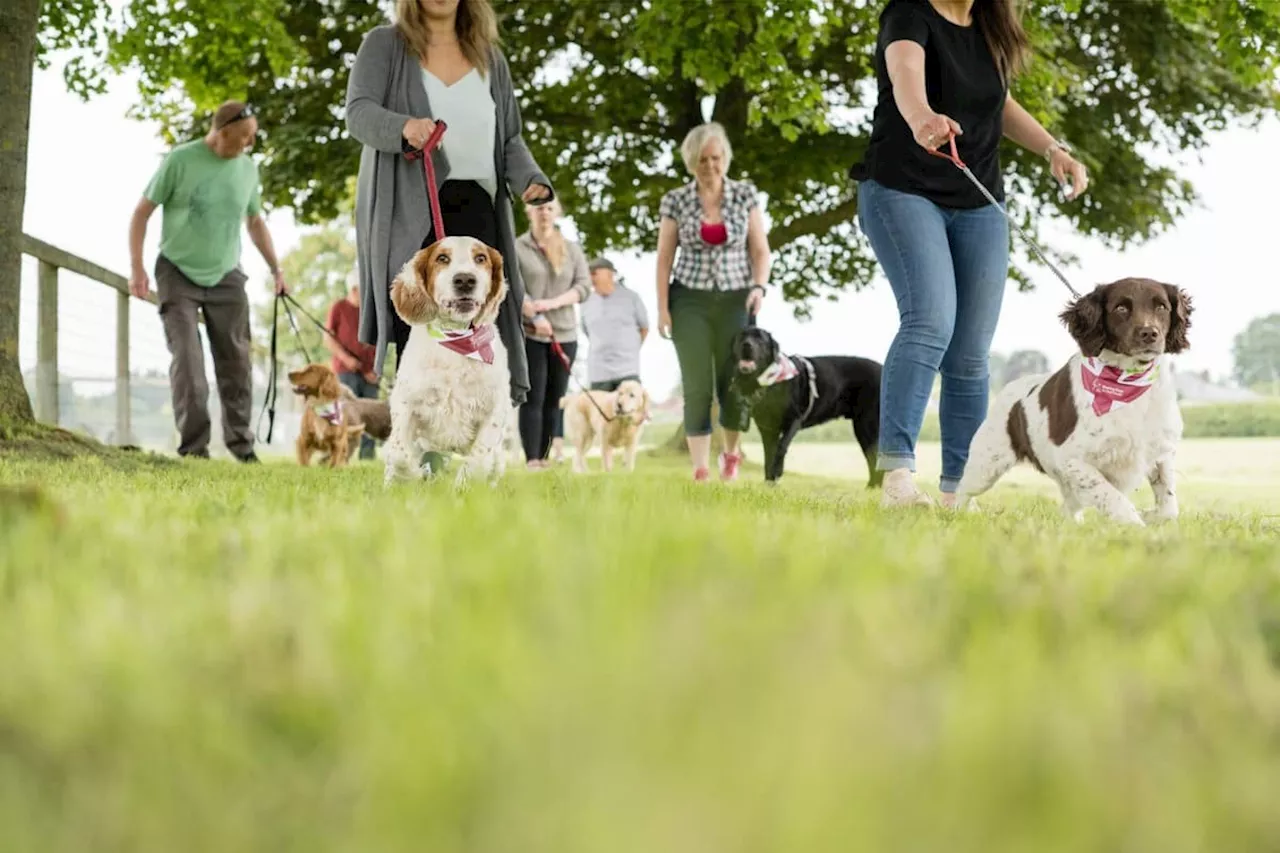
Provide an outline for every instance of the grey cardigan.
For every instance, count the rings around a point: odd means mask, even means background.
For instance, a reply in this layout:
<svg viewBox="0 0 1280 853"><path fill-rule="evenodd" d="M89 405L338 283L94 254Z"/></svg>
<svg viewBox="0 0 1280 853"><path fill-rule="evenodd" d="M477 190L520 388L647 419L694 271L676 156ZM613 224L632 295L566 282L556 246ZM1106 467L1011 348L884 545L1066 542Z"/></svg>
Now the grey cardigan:
<svg viewBox="0 0 1280 853"><path fill-rule="evenodd" d="M361 290L360 342L376 345L375 370L381 375L392 330L393 307L389 299L390 282L420 247L432 224L421 162L404 158L403 125L412 118L433 117L418 60L393 24L374 28L363 40L348 80L345 121L350 135L363 144L356 189L357 258ZM513 405L523 404L530 386L521 319L524 290L515 247L516 234L509 187L518 195L535 182L551 187L550 181L538 167L521 135L522 125L507 61L497 48L492 50L488 72L491 92L496 107L495 162L498 190L495 200L499 246L510 288L496 324L508 354ZM438 183L443 183L449 176L449 163L439 147L433 155Z"/></svg>
<svg viewBox="0 0 1280 853"><path fill-rule="evenodd" d="M577 242L564 238L566 253L564 266L557 274L533 239L530 231L517 237L516 248L528 300L549 299L558 297L570 290L578 292L579 304L585 301L591 291L590 275L585 254ZM550 324L557 340L561 342L577 341L577 313L574 304L546 311L544 315ZM545 344L551 342L525 328L525 337Z"/></svg>

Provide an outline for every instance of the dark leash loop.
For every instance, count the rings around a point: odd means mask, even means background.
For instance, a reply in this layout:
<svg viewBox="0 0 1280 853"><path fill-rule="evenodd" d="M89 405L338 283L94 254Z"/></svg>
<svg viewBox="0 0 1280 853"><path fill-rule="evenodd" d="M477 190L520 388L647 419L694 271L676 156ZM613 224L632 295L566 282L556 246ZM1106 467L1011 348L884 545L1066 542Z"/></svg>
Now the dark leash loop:
<svg viewBox="0 0 1280 853"><path fill-rule="evenodd" d="M281 301L278 295L273 301L270 341L270 368L263 409L259 416L256 432L261 439L261 431L262 419L265 415L268 419L266 443L270 444L273 434L277 396L278 360L278 308Z"/></svg>
<svg viewBox="0 0 1280 853"><path fill-rule="evenodd" d="M949 138L950 153L932 149L927 149L931 154L952 163L972 182L989 202L1000 210L1009 222L1038 256L1062 282L1076 299L1080 299L1080 294L1058 268L1046 256L1036 241L1030 237L1014 219L1007 209L996 200L993 195L962 160L958 153L955 133L950 133Z"/></svg>
<svg viewBox="0 0 1280 853"><path fill-rule="evenodd" d="M279 327L278 322L279 308L283 303L285 313L299 346L308 362L312 360L290 306L291 302L300 312L306 313L288 293L277 293L273 301L270 342L270 367L267 388L264 397L264 405L259 417L256 430L257 436L261 437L262 417L267 416L268 426L265 442L270 444L273 436L276 406L278 399L279 355L278 338Z"/></svg>
<svg viewBox="0 0 1280 853"><path fill-rule="evenodd" d="M570 378L581 393L585 395L606 422L611 422L615 419L606 415L591 393L585 389L573 374L571 362L559 342L551 335L551 347L565 368Z"/></svg>

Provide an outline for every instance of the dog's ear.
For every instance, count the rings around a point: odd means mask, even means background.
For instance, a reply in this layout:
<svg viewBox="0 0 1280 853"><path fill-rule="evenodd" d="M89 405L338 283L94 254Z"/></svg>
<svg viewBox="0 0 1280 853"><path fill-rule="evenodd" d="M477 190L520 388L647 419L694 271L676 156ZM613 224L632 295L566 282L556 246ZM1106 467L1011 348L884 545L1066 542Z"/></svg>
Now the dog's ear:
<svg viewBox="0 0 1280 853"><path fill-rule="evenodd" d="M1107 336L1105 322L1105 296L1108 285L1099 285L1091 292L1073 301L1060 315L1060 319L1078 344L1082 353L1091 357L1097 357L1105 346Z"/></svg>
<svg viewBox="0 0 1280 853"><path fill-rule="evenodd" d="M414 255L394 279L391 290L391 301L399 316L409 325L422 325L434 321L440 310L435 298L434 283L435 249L438 243Z"/></svg>
<svg viewBox="0 0 1280 853"><path fill-rule="evenodd" d="M341 390L343 387L336 375L330 370L325 369L314 371L322 376L318 384L318 390L321 395L329 399L337 399L341 397Z"/></svg>
<svg viewBox="0 0 1280 853"><path fill-rule="evenodd" d="M485 248L489 261L491 281L488 293L475 322L478 326L494 322L497 318L502 303L507 293L507 284L505 279L503 258L500 252L492 247L486 245Z"/></svg>
<svg viewBox="0 0 1280 853"><path fill-rule="evenodd" d="M1187 332L1191 325L1190 316L1194 310L1190 295L1184 290L1174 285L1164 284L1165 289L1171 304L1170 319L1170 324L1166 337L1165 352L1173 354L1179 353L1190 347Z"/></svg>

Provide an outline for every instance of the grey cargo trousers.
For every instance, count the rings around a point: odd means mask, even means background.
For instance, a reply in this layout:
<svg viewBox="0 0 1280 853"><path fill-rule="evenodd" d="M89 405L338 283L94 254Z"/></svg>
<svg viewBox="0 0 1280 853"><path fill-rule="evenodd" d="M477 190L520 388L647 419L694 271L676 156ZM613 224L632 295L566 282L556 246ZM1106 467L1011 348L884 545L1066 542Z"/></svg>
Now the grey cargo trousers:
<svg viewBox="0 0 1280 853"><path fill-rule="evenodd" d="M156 261L155 278L161 319L171 359L169 375L175 422L180 438L178 453L184 456L207 456L212 431L208 407L209 386L206 377L198 318L203 318L212 356L222 415L223 437L228 450L239 459L253 452L254 437L251 427L252 402L249 304L245 287L248 277L237 267L211 288L195 284L162 255Z"/></svg>

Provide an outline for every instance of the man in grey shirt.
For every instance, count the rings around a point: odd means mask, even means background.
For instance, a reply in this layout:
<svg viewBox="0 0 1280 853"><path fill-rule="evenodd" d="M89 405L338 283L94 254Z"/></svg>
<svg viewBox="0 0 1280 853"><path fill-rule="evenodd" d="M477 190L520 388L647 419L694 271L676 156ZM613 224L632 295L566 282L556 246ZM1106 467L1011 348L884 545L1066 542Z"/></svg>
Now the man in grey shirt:
<svg viewBox="0 0 1280 853"><path fill-rule="evenodd" d="M590 263L589 269L594 291L582 306L583 330L589 340L588 361L588 379L593 390L614 391L624 380L639 380L640 348L648 333L648 318L646 308L638 295L617 281L617 270L608 259L598 258Z"/></svg>

